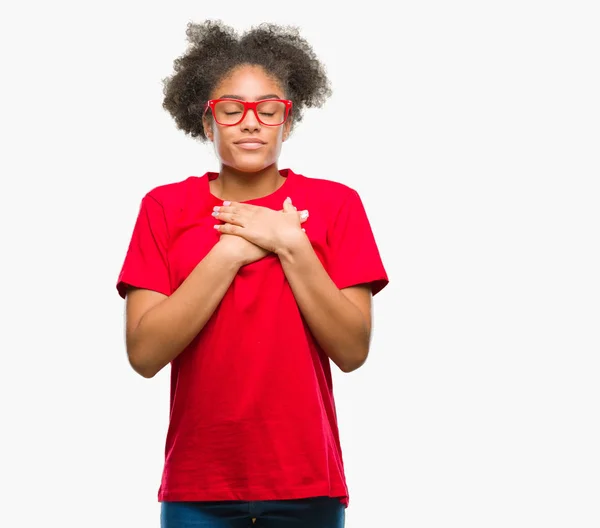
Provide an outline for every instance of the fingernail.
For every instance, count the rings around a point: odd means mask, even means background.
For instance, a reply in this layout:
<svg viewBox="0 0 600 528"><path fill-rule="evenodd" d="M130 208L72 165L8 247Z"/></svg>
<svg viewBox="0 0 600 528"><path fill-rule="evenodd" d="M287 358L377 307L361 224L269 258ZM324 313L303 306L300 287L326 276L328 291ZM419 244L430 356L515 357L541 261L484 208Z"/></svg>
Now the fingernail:
<svg viewBox="0 0 600 528"><path fill-rule="evenodd" d="M223 206L227 206L231 205L231 202L229 201L224 201L223 204Z"/></svg>
<svg viewBox="0 0 600 528"><path fill-rule="evenodd" d="M221 226L217 225L212 226L215 228L213 229L219 229L219 227Z"/></svg>
<svg viewBox="0 0 600 528"><path fill-rule="evenodd" d="M290 197L287 197L285 200L286 203L290 203L292 202Z"/></svg>
<svg viewBox="0 0 600 528"><path fill-rule="evenodd" d="M218 206L216 206L214 207L213 208L214 211L219 211L220 209L220 207Z"/></svg>
<svg viewBox="0 0 600 528"><path fill-rule="evenodd" d="M308 218L309 214L310 213L306 210L302 210L300 214L301 219L305 220L306 219Z"/></svg>
<svg viewBox="0 0 600 528"><path fill-rule="evenodd" d="M217 212L219 211L214 211L213 213L212 211L212 216L215 217L217 217L219 213Z"/></svg>

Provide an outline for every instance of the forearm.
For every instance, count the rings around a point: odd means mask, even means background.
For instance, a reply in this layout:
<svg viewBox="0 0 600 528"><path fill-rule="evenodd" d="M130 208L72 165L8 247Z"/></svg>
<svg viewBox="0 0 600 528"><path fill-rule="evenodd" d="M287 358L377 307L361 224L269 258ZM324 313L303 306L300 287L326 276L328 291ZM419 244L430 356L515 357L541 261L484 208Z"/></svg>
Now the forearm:
<svg viewBox="0 0 600 528"><path fill-rule="evenodd" d="M361 310L340 291L331 279L315 253L308 239L303 236L291 247L278 253L283 269L301 312L316 340L327 355L342 371L347 372L354 370L364 363L368 353L370 337L370 326Z"/></svg>
<svg viewBox="0 0 600 528"><path fill-rule="evenodd" d="M146 312L132 333L128 343L128 349L131 360L136 363L136 370L146 377L152 377L183 351L200 332L212 315L224 296L240 268L240 264L222 251L218 243L195 268L173 294Z"/></svg>

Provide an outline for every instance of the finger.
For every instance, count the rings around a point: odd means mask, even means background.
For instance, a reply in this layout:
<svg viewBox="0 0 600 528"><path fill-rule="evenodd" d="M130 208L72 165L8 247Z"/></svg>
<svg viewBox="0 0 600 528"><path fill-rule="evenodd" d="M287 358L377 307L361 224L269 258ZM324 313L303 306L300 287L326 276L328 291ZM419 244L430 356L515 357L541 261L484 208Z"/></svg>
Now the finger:
<svg viewBox="0 0 600 528"><path fill-rule="evenodd" d="M293 208L293 210L298 212L299 214L303 212L302 211L298 211L297 209L294 205ZM290 211L286 211L285 208L278 211L279 212L288 212Z"/></svg>
<svg viewBox="0 0 600 528"><path fill-rule="evenodd" d="M218 224L213 227L219 232L223 234L227 234L241 236L243 232L243 228L239 226L231 224Z"/></svg>
<svg viewBox="0 0 600 528"><path fill-rule="evenodd" d="M303 223L308 219L309 215L308 209L303 211L299 211L297 212L300 222ZM278 212L285 212L287 211L282 210Z"/></svg>
<svg viewBox="0 0 600 528"><path fill-rule="evenodd" d="M229 206L217 206L213 207L213 212L235 213L241 212L244 210L239 206L235 205L231 205Z"/></svg>
<svg viewBox="0 0 600 528"><path fill-rule="evenodd" d="M212 214L215 218L223 222L242 227L246 227L242 216L237 213L230 213L219 211L214 211Z"/></svg>
<svg viewBox="0 0 600 528"><path fill-rule="evenodd" d="M304 210L299 212L298 213L301 223L303 223L309 218L309 214L308 210Z"/></svg>
<svg viewBox="0 0 600 528"><path fill-rule="evenodd" d="M284 200L283 204L283 208L284 212L290 213L296 211L296 209L293 205L291 200L292 199L288 197Z"/></svg>

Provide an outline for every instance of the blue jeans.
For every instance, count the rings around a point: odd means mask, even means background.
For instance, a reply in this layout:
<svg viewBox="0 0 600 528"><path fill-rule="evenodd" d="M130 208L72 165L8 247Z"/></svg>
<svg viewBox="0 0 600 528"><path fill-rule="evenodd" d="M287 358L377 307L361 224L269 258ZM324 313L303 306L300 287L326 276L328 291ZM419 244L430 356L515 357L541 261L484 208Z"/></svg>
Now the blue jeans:
<svg viewBox="0 0 600 528"><path fill-rule="evenodd" d="M161 528L343 528L345 521L345 507L338 498L324 497L290 500L252 501L166 502L161 502Z"/></svg>

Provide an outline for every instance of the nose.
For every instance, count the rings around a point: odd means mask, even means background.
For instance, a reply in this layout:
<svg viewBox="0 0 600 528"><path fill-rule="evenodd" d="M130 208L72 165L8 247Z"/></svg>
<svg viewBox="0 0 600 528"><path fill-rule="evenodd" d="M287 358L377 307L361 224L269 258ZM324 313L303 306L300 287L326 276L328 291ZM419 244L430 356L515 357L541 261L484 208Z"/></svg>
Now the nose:
<svg viewBox="0 0 600 528"><path fill-rule="evenodd" d="M258 130L261 126L256 113L257 109L248 109L244 118L240 124L243 131L251 131Z"/></svg>

